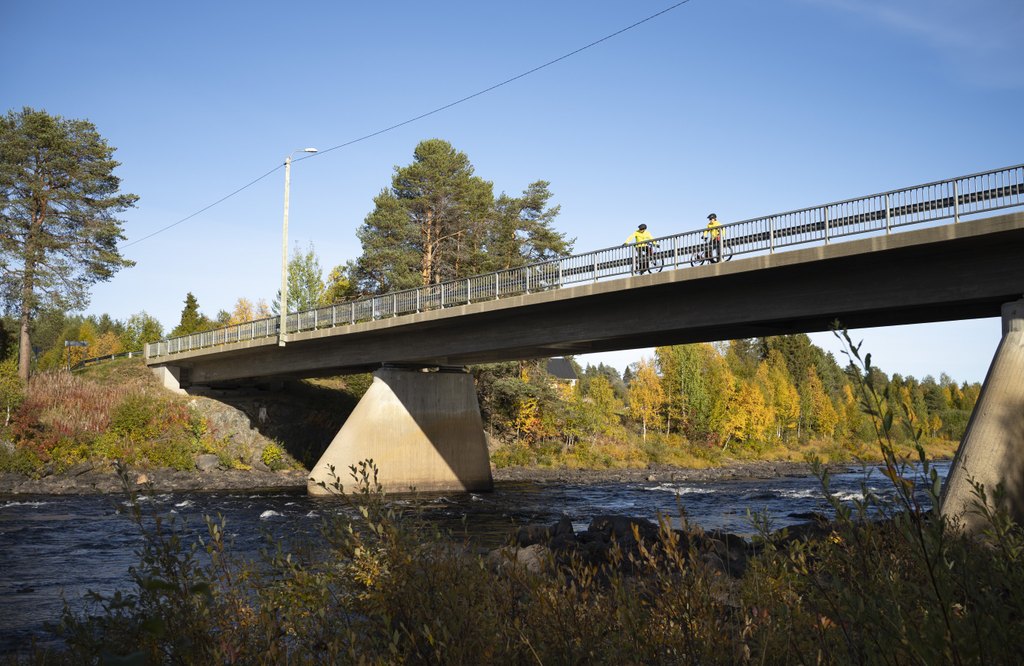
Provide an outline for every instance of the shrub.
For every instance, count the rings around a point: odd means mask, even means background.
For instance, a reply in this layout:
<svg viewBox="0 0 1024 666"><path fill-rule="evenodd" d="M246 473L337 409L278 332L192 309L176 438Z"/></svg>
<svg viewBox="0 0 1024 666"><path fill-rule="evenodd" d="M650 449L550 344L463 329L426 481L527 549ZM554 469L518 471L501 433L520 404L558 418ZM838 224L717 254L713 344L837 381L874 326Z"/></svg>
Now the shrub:
<svg viewBox="0 0 1024 666"><path fill-rule="evenodd" d="M18 446L9 447L0 444L0 472L7 472L21 474L27 476L34 476L38 474L43 464L38 455L31 450Z"/></svg>
<svg viewBox="0 0 1024 666"><path fill-rule="evenodd" d="M0 432L7 428L15 411L25 398L25 384L18 375L17 362L16 357L12 356L0 363Z"/></svg>
<svg viewBox="0 0 1024 666"><path fill-rule="evenodd" d="M113 411L110 418L110 431L119 436L137 442L152 438L156 435L154 423L158 407L158 401L145 395L129 395Z"/></svg>
<svg viewBox="0 0 1024 666"><path fill-rule="evenodd" d="M516 443L500 446L491 453L491 461L497 467L524 466L532 464L535 460L534 454L530 447L524 444Z"/></svg>
<svg viewBox="0 0 1024 666"><path fill-rule="evenodd" d="M261 460L266 466L275 471L286 468L287 464L284 451L281 447L274 443L268 443L264 448L260 456Z"/></svg>
<svg viewBox="0 0 1024 666"><path fill-rule="evenodd" d="M91 441L80 441L72 439L64 439L51 449L50 454L50 459L54 466L54 471L58 473L63 473L75 465L90 459L94 453L94 449Z"/></svg>

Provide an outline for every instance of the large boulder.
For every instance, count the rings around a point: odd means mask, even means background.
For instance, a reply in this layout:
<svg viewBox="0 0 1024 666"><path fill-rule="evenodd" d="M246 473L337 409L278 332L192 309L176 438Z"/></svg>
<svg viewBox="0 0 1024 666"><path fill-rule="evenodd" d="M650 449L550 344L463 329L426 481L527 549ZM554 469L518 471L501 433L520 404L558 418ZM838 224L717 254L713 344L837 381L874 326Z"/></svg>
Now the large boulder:
<svg viewBox="0 0 1024 666"><path fill-rule="evenodd" d="M220 465L220 460L218 456L214 454L202 454L196 457L196 468L201 472L209 472L217 469Z"/></svg>

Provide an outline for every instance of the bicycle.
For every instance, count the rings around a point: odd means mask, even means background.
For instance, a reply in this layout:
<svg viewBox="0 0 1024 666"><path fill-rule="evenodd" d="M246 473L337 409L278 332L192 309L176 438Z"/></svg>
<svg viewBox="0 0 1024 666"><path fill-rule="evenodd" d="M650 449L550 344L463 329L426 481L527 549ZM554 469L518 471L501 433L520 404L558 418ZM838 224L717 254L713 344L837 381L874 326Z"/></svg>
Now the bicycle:
<svg viewBox="0 0 1024 666"><path fill-rule="evenodd" d="M664 259L659 254L653 251L659 246L656 242L651 244L639 245L636 248L636 255L632 271L639 275L646 273L652 273L661 272L664 267Z"/></svg>
<svg viewBox="0 0 1024 666"><path fill-rule="evenodd" d="M719 263L714 259L717 248L717 241L705 242L705 247L692 255L689 261L690 266L697 266L706 263ZM720 262L726 262L731 260L733 255L732 249L726 242L721 248L721 255Z"/></svg>

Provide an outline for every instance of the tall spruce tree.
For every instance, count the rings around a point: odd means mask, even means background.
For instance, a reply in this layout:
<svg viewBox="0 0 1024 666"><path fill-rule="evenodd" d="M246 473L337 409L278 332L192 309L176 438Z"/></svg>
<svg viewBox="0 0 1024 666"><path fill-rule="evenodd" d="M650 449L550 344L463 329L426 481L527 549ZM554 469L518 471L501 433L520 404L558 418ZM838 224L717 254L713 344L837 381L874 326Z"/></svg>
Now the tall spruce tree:
<svg viewBox="0 0 1024 666"><path fill-rule="evenodd" d="M88 306L90 285L111 279L119 269L134 265L121 255L116 244L123 239L122 222L114 216L135 205L138 196L120 192L120 179L112 173L119 163L112 158L114 152L89 121L66 119L26 107L19 112L11 111L0 121L0 278L6 309L17 313L19 320L19 374L24 380L29 374L33 317L42 309L80 310Z"/></svg>
<svg viewBox="0 0 1024 666"><path fill-rule="evenodd" d="M210 325L209 319L200 313L197 298L189 291L184 302L185 305L182 311L179 323L171 332L172 337L182 336L203 331L208 329Z"/></svg>

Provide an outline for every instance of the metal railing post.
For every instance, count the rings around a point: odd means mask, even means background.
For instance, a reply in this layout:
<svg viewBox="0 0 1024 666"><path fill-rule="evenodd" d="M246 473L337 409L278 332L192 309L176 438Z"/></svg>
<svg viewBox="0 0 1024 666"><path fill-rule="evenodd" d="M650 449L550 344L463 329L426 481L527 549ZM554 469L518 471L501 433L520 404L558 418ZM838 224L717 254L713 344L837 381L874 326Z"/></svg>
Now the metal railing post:
<svg viewBox="0 0 1024 666"><path fill-rule="evenodd" d="M955 224L959 223L959 202L958 181L954 179L953 182L954 206L954 222Z"/></svg>
<svg viewBox="0 0 1024 666"><path fill-rule="evenodd" d="M824 209L824 241L827 246L829 243L829 225L828 208L827 205Z"/></svg>
<svg viewBox="0 0 1024 666"><path fill-rule="evenodd" d="M885 210L886 232L887 234L891 233L891 194L886 192L885 199Z"/></svg>
<svg viewBox="0 0 1024 666"><path fill-rule="evenodd" d="M773 216L768 219L769 225L769 253L773 255L775 248L775 227L774 223L775 219Z"/></svg>

